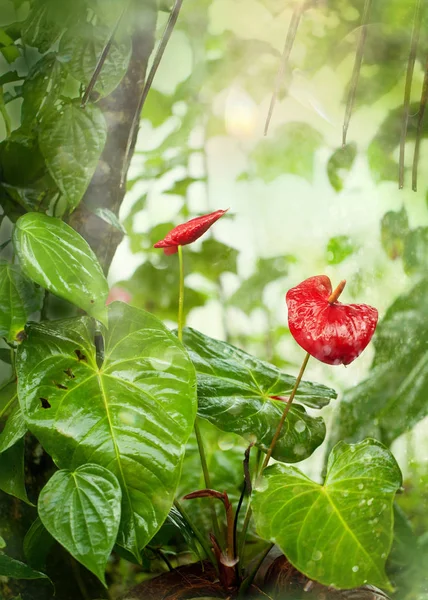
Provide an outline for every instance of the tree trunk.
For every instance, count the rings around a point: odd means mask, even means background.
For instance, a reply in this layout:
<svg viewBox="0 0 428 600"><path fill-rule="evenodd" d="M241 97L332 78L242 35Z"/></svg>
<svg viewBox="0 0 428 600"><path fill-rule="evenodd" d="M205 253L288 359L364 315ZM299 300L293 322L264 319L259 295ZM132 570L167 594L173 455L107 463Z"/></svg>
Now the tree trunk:
<svg viewBox="0 0 428 600"><path fill-rule="evenodd" d="M148 62L154 46L157 14L157 0L143 0L134 21L140 24L134 33L132 40L133 49L128 71L118 87L107 97L98 103L106 118L108 130L107 142L95 173L82 202L70 217L69 224L79 232L88 242L97 255L104 270L107 273L117 247L122 238L122 233L93 213L98 208L107 208L117 215L126 191L126 172L129 166L129 159L134 151L136 136L132 139L131 129L144 85Z"/></svg>

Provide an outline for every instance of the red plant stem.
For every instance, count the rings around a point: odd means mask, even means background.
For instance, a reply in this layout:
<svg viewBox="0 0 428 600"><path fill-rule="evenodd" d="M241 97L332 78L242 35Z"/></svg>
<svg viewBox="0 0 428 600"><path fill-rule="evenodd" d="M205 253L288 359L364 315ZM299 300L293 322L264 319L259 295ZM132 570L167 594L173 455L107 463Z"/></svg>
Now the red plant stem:
<svg viewBox="0 0 428 600"><path fill-rule="evenodd" d="M346 280L341 280L337 287L336 288L329 297L328 300L329 303L332 304L337 301L344 289L346 284Z"/></svg>

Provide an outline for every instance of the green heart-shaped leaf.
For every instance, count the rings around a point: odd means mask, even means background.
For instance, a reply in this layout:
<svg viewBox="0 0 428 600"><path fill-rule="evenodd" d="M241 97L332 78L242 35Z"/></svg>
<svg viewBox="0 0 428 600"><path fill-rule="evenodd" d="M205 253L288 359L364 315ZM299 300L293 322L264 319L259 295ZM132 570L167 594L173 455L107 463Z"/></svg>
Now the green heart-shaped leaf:
<svg viewBox="0 0 428 600"><path fill-rule="evenodd" d="M17 579L25 579L29 580L36 579L49 579L45 574L34 570L27 565L8 556L0 552L0 576L9 577Z"/></svg>
<svg viewBox="0 0 428 600"><path fill-rule="evenodd" d="M27 279L23 274L18 265L0 264L0 336L4 336L10 341L16 341L17 335L24 327L30 314L41 309L43 298L43 290L35 286L33 282Z"/></svg>
<svg viewBox="0 0 428 600"><path fill-rule="evenodd" d="M273 397L287 397L295 385L295 378L283 373L276 367L253 357L245 352L227 343L213 339L187 327L183 333L183 339L197 372L198 388L198 415L209 420L221 430L238 434L248 439L254 439L259 447L266 451L272 440L284 408L284 402ZM308 457L323 442L325 435L325 425L322 418L309 416L299 401L311 407L321 408L337 395L333 390L322 385L302 381L296 395L297 402L293 403L273 455L277 460L288 462L296 462Z"/></svg>
<svg viewBox="0 0 428 600"><path fill-rule="evenodd" d="M375 440L368 439L356 445L348 445L342 442L336 445L329 458L326 478L323 485L313 482L296 468L277 464L267 469L259 488L254 491L252 502L257 531L261 536L278 544L290 562L300 571L309 577L326 585L341 588L354 588L367 582L387 589L391 587L384 571L385 562L391 548L393 533L393 499L401 483L401 471L389 450Z"/></svg>
<svg viewBox="0 0 428 600"><path fill-rule="evenodd" d="M108 284L96 256L82 236L69 226L59 219L39 213L27 213L18 219L14 232L14 244L23 271L28 277L54 294L71 302L106 324L106 313L105 304L108 294Z"/></svg>
<svg viewBox="0 0 428 600"><path fill-rule="evenodd" d="M20 439L12 446L0 454L0 490L1 490L29 504L32 504L28 499L25 484L24 457L24 440Z"/></svg>
<svg viewBox="0 0 428 600"><path fill-rule="evenodd" d="M113 548L119 528L121 509L121 489L117 478L105 468L95 464L86 464L73 471L65 470L57 471L41 491L38 503L38 510L41 521L52 536L58 541L78 560L91 571L105 584L105 569L108 558Z"/></svg>
<svg viewBox="0 0 428 600"><path fill-rule="evenodd" d="M28 426L60 468L73 470L89 462L98 464L112 471L118 479L122 489L122 519L117 542L136 556L162 525L172 504L179 478L185 445L192 429L196 410L195 373L187 354L173 334L157 319L149 313L115 302L108 306L110 328L105 337L105 358L101 367L97 366L93 319L85 317L28 326L28 338L20 347L17 358L18 392L22 409Z"/></svg>
<svg viewBox="0 0 428 600"><path fill-rule="evenodd" d="M92 178L105 144L107 135L107 127L103 114L97 106L89 105L83 109L78 104L68 103L59 109L55 107L48 111L43 120L43 126L40 130L39 139L39 145L50 173L61 192L66 198L69 211L73 211L80 202Z"/></svg>

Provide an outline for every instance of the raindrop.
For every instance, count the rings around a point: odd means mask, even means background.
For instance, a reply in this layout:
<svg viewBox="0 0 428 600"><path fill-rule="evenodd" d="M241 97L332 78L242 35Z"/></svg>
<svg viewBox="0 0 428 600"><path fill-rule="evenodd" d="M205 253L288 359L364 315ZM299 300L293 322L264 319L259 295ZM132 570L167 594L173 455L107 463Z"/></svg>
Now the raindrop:
<svg viewBox="0 0 428 600"><path fill-rule="evenodd" d="M367 502L367 505L370 506L372 505L374 498L370 498Z"/></svg>
<svg viewBox="0 0 428 600"><path fill-rule="evenodd" d="M361 490L364 488L364 484L360 483L359 485L358 483L358 489Z"/></svg>
<svg viewBox="0 0 428 600"><path fill-rule="evenodd" d="M295 424L294 426L295 430L299 433L301 433L306 429L306 425L305 424L302 420L298 420Z"/></svg>
<svg viewBox="0 0 428 600"><path fill-rule="evenodd" d="M312 555L312 559L315 561L317 561L321 559L323 555L322 552L315 550Z"/></svg>
<svg viewBox="0 0 428 600"><path fill-rule="evenodd" d="M359 571L359 567L360 566L356 565L352 567L352 571L356 573L357 572Z"/></svg>

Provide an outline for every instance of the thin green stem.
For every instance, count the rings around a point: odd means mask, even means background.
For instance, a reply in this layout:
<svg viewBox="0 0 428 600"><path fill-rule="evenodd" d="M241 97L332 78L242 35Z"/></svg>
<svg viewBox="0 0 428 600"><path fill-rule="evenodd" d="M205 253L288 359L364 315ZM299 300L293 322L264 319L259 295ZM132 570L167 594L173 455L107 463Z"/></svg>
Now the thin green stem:
<svg viewBox="0 0 428 600"><path fill-rule="evenodd" d="M190 516L179 501L174 499L174 505L188 524L192 530L195 536L205 553L207 557L213 565L217 571L218 568L216 560L206 537L202 534L198 528L193 522Z"/></svg>
<svg viewBox="0 0 428 600"><path fill-rule="evenodd" d="M310 357L310 353L307 353L302 364L293 389L288 400L287 401L282 415L271 443L262 465L259 477L261 476L264 470L267 466L271 457L281 432L283 426L288 414L302 378Z"/></svg>
<svg viewBox="0 0 428 600"><path fill-rule="evenodd" d="M238 598L244 598L247 591L251 585L260 567L274 545L272 542L261 555L253 568L249 574L244 580L241 585L239 589L239 593Z"/></svg>
<svg viewBox="0 0 428 600"><path fill-rule="evenodd" d="M179 296L178 319L178 338L182 343L184 320L184 267L182 247L181 245L178 246L179 268ZM196 416L194 427L201 463L204 479L206 489L212 489L204 447ZM220 530L214 503L213 499L211 497L210 502L212 521L214 533L219 540L220 535Z"/></svg>
<svg viewBox="0 0 428 600"><path fill-rule="evenodd" d="M178 318L178 339L182 342L183 318L184 296L184 270L183 259L182 246L180 245L178 246L179 266L179 295Z"/></svg>
<svg viewBox="0 0 428 600"><path fill-rule="evenodd" d="M194 425L194 429L195 433L200 457L204 480L205 485L206 489L212 489L211 479L210 478L206 456L201 434L197 420L197 416ZM221 539L220 529L214 502L214 498L209 498L213 529L217 540Z"/></svg>

